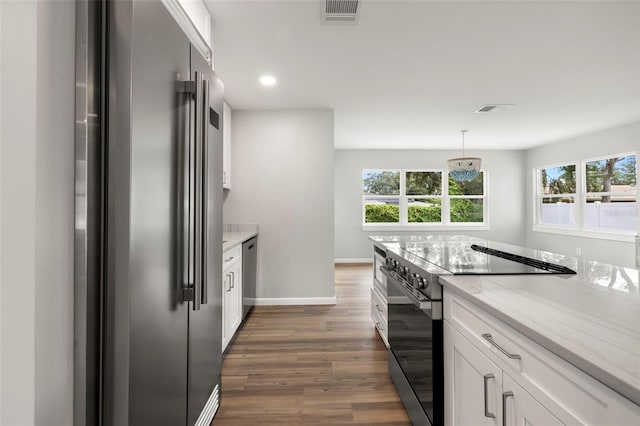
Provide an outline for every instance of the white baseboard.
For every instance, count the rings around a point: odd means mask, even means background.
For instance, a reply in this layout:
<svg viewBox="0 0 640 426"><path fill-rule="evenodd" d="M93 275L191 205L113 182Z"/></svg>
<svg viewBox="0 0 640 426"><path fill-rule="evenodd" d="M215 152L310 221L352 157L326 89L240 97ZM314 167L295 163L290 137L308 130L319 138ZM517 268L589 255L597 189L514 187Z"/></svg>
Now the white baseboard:
<svg viewBox="0 0 640 426"><path fill-rule="evenodd" d="M369 263L369 264L373 262L372 258L335 258L335 264L351 263L356 264L364 264Z"/></svg>
<svg viewBox="0 0 640 426"><path fill-rule="evenodd" d="M290 305L336 305L336 297L307 297L305 298L259 298L253 299L253 306L267 306Z"/></svg>

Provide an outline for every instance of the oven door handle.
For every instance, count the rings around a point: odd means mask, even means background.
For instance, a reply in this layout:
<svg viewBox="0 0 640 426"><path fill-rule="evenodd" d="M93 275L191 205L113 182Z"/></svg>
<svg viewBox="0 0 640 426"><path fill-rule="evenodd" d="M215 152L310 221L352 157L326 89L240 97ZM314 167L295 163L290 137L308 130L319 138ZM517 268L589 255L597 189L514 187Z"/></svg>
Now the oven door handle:
<svg viewBox="0 0 640 426"><path fill-rule="evenodd" d="M388 278L393 281L396 287L407 297L412 301L412 303L418 307L422 310L432 310L432 301L422 301L418 299L410 292L405 288L396 276L396 274L392 272L385 268L381 268L382 273Z"/></svg>

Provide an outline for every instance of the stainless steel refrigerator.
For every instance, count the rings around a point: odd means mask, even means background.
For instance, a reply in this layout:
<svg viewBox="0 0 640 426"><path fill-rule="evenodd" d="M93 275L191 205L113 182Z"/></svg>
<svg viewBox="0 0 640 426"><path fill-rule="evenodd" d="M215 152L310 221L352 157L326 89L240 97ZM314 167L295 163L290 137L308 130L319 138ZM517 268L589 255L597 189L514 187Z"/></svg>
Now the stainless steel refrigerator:
<svg viewBox="0 0 640 426"><path fill-rule="evenodd" d="M221 351L222 141L223 85L171 15L162 1L77 1L76 126L75 378L75 425L208 425L220 402Z"/></svg>

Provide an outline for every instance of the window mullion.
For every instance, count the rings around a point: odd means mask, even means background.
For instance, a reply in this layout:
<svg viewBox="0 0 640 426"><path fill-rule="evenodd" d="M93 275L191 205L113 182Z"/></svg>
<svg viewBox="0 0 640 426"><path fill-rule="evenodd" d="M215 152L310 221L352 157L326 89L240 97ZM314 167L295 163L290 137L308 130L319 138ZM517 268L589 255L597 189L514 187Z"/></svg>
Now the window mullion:
<svg viewBox="0 0 640 426"><path fill-rule="evenodd" d="M537 168L534 171L534 200L535 204L534 219L534 224L537 226L541 225L541 218L542 194L542 174L541 169Z"/></svg>
<svg viewBox="0 0 640 426"><path fill-rule="evenodd" d="M399 209L399 219L401 225L408 225L408 205L406 193L406 170L400 170L400 186Z"/></svg>
<svg viewBox="0 0 640 426"><path fill-rule="evenodd" d="M448 184L448 171L442 169L442 182L443 186L442 187L443 196L442 203L442 222L445 226L450 224L450 200Z"/></svg>
<svg viewBox="0 0 640 426"><path fill-rule="evenodd" d="M583 204L586 203L586 164L583 160L577 163L577 167L579 164L580 170L577 174L576 191L576 198L575 202L576 206L576 214L578 222L578 229L582 229L586 228L586 205Z"/></svg>

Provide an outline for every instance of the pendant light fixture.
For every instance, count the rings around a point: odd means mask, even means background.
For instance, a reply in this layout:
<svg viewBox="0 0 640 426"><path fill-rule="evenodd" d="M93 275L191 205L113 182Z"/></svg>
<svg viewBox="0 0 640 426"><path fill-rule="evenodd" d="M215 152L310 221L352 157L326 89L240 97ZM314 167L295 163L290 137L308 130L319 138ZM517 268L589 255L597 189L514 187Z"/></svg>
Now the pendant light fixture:
<svg viewBox="0 0 640 426"><path fill-rule="evenodd" d="M462 157L449 159L447 162L450 174L453 179L457 181L470 181L475 179L480 171L481 159L476 157L465 157L464 141L466 130L461 130L462 136Z"/></svg>

